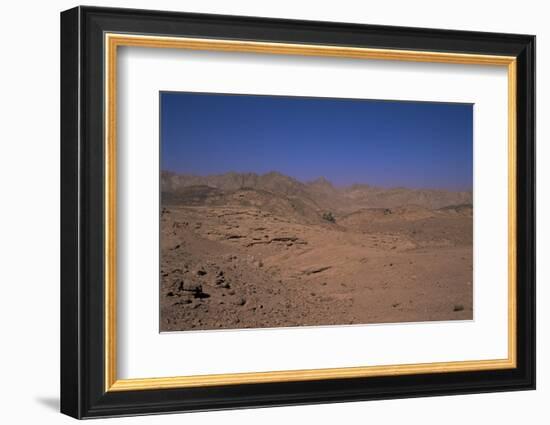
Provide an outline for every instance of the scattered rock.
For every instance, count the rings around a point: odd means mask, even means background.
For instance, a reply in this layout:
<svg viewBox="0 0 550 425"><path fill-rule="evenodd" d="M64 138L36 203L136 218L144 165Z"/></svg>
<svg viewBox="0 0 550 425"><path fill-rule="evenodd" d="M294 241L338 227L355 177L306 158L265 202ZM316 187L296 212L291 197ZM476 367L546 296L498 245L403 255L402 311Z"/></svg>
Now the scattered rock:
<svg viewBox="0 0 550 425"><path fill-rule="evenodd" d="M237 239L245 238L245 236L243 235L233 234L229 234L228 236L227 234L225 238L228 240Z"/></svg>
<svg viewBox="0 0 550 425"><path fill-rule="evenodd" d="M309 275L318 273L331 269L331 266L327 266L317 267L318 266L304 270L303 272L304 274Z"/></svg>
<svg viewBox="0 0 550 425"><path fill-rule="evenodd" d="M249 247L260 244L268 244L271 242L269 241L263 241L259 240L261 241L253 241L247 244L246 247Z"/></svg>
<svg viewBox="0 0 550 425"><path fill-rule="evenodd" d="M271 239L272 242L294 242L298 240L298 238L294 236L291 236L287 237L276 237Z"/></svg>
<svg viewBox="0 0 550 425"><path fill-rule="evenodd" d="M224 284L225 280L224 272L221 269L217 274L215 279L215 283L216 285L220 285Z"/></svg>
<svg viewBox="0 0 550 425"><path fill-rule="evenodd" d="M210 295L204 292L203 293L203 288L201 284L196 282L189 281L185 281L182 279L178 279L173 283L172 287L179 292L187 293L191 295L195 298L201 299L210 297Z"/></svg>
<svg viewBox="0 0 550 425"><path fill-rule="evenodd" d="M202 269L204 268L200 268L195 271L195 275L199 276L203 276L207 274L206 270Z"/></svg>
<svg viewBox="0 0 550 425"><path fill-rule="evenodd" d="M179 287L181 291L194 292L202 292L202 285L199 283L181 280L180 279L180 283Z"/></svg>
<svg viewBox="0 0 550 425"><path fill-rule="evenodd" d="M456 312L462 311L464 310L464 306L459 304L455 305L454 304L453 311Z"/></svg>

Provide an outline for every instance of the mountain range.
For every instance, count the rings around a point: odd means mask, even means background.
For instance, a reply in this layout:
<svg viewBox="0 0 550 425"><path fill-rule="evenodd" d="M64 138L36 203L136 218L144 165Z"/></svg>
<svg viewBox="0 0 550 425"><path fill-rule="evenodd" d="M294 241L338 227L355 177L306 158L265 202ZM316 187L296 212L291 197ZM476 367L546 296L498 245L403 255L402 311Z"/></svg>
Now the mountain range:
<svg viewBox="0 0 550 425"><path fill-rule="evenodd" d="M401 187L385 188L362 184L356 184L345 187L337 187L323 177L304 183L296 179L278 172L270 172L265 174L228 172L224 174L201 176L162 171L161 176L161 189L163 196L163 202L174 203L218 203L226 201L238 192L255 192L256 196L282 198L301 203L316 210L329 210L339 213L348 213L363 208L391 208L407 206L417 206L429 209L438 209L446 207L472 204L472 191L455 191L428 189L414 189Z"/></svg>

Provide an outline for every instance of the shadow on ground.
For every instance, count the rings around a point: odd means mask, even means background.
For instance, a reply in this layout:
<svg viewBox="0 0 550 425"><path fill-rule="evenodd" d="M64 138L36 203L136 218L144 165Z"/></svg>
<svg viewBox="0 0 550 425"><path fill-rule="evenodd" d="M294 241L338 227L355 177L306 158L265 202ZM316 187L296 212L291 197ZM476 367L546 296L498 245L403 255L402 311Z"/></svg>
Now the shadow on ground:
<svg viewBox="0 0 550 425"><path fill-rule="evenodd" d="M60 407L60 402L58 397L36 397L35 399L37 403L38 403L49 409L57 411L59 411Z"/></svg>

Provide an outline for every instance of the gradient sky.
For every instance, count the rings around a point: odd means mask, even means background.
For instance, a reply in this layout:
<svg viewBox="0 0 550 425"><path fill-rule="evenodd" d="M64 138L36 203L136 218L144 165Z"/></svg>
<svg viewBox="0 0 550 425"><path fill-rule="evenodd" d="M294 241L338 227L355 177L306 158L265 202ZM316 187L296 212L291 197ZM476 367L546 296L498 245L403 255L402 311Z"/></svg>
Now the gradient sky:
<svg viewBox="0 0 550 425"><path fill-rule="evenodd" d="M227 172L254 172L260 174L277 171L305 182L322 176L338 186L362 183L386 187L434 188L456 190L472 190L473 106L469 104L382 101L346 99L161 92L161 169L198 175L219 174Z"/></svg>

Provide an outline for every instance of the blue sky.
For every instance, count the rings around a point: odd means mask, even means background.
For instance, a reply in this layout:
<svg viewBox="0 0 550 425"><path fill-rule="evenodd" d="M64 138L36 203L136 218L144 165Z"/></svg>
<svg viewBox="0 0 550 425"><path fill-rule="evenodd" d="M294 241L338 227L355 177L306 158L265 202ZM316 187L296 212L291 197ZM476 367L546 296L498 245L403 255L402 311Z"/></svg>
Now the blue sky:
<svg viewBox="0 0 550 425"><path fill-rule="evenodd" d="M322 176L338 186L362 183L386 187L434 188L453 190L472 190L473 106L469 104L388 101L274 96L237 95L176 92L161 92L161 169L175 172L203 175L231 172L253 172L261 174L272 171L277 171L305 182Z"/></svg>

